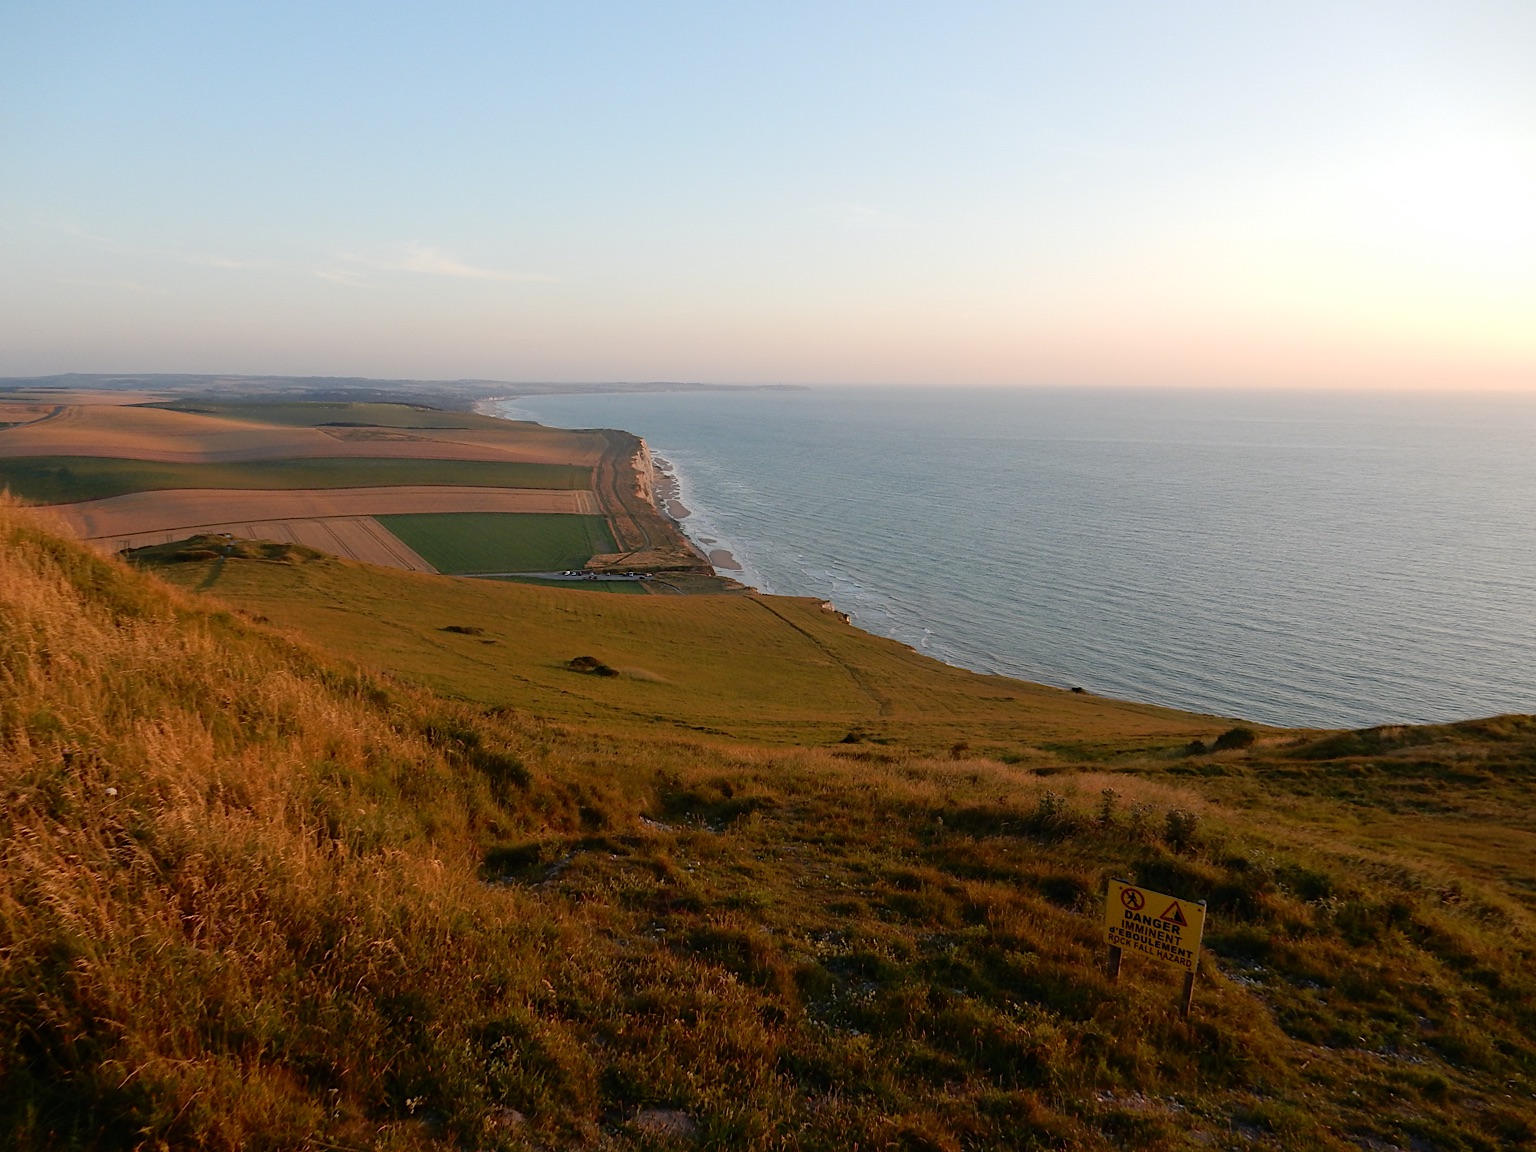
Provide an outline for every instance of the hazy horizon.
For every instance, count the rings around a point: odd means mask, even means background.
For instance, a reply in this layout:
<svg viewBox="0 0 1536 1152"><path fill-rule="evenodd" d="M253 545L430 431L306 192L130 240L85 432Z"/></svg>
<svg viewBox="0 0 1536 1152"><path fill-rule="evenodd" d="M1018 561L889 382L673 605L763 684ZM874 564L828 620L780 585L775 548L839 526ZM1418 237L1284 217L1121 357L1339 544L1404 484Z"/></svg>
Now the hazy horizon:
<svg viewBox="0 0 1536 1152"><path fill-rule="evenodd" d="M1282 396L1324 395L1382 398L1394 395L1453 396L1465 395L1502 396L1536 402L1536 388L1515 384L1477 383L1462 385L1419 383L1338 386L1305 382L1285 385L1229 384L1218 381L1181 383L1104 381L994 383L897 381L753 381L571 378L560 380L546 378L500 379L480 377L409 377L307 372L294 373L201 371L163 372L125 371L26 373L0 375L0 385L11 387L36 381L82 380L145 381L151 389L153 379L206 380L211 384L242 380L347 385L443 386L484 390L485 399L513 399L547 393L507 393L504 397L488 388L546 388L579 393L585 390L627 389L640 393L711 389L783 389L912 392L1078 391L1084 390L1104 392L1229 393Z"/></svg>
<svg viewBox="0 0 1536 1152"><path fill-rule="evenodd" d="M1099 5L786 5L744 10L689 4L534 7L403 2L353 9L281 3L19 3L0 15L0 377L76 372L290 375L589 384L625 381L917 386L1082 385L1536 390L1536 7L1518 2Z"/></svg>

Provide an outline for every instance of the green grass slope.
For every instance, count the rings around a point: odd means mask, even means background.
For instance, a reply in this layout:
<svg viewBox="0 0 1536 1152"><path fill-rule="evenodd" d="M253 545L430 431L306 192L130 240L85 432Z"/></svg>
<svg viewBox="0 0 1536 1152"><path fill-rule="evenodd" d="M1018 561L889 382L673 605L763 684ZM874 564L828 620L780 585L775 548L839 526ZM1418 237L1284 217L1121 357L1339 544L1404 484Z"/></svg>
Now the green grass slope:
<svg viewBox="0 0 1536 1152"><path fill-rule="evenodd" d="M1249 746L1188 757L1118 732L1114 751L1090 757L1114 705L1078 699L1077 762L1035 770L955 747L936 757L902 743L780 747L603 720L541 718L519 702L454 701L352 666L299 641L50 536L24 512L0 508L0 1131L13 1148L645 1149L1064 1148L1490 1149L1531 1146L1536 1060L1531 893L1477 864L1366 835L1373 804L1397 818L1497 824L1499 806L1531 799L1536 733L1531 718L1360 734L1268 734ZM1192 1020L1176 1016L1177 974L1129 959L1119 983L1104 978L1097 920L1104 883L1115 875L1210 902L1211 926ZM710 601L568 595L548 611L671 603L686 612ZM333 563L227 564L312 575ZM1039 712L1064 741L1074 712ZM810 604L792 622L819 638Z"/></svg>
<svg viewBox="0 0 1536 1152"><path fill-rule="evenodd" d="M183 563L163 569L166 579L214 594L379 669L388 669L445 694L490 706L514 704L557 719L602 723L618 731L695 731L736 738L828 744L851 736L874 747L893 740L928 750L947 751L962 741L973 750L1030 762L1070 761L1094 749L1130 740L1137 749L1153 742L1180 749L1193 738L1211 739L1231 722L970 673L921 656L908 647L855 629L813 600L764 596L606 597L566 588L426 577L337 560L294 566L246 561ZM603 681L570 673L566 664L579 655L594 655L623 674ZM442 631L457 624L482 630L474 636Z"/></svg>

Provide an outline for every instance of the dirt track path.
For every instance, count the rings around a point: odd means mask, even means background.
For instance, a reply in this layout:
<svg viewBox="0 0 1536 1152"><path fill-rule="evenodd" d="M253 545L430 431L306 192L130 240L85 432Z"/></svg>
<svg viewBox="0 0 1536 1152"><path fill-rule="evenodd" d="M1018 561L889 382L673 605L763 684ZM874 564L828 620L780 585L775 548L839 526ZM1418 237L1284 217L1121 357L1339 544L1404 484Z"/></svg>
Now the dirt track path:
<svg viewBox="0 0 1536 1152"><path fill-rule="evenodd" d="M844 671L859 691L875 705L878 716L890 716L894 710L891 699L872 685L864 674L811 632L778 610L767 600L760 596L752 596L751 601L803 636L830 660Z"/></svg>

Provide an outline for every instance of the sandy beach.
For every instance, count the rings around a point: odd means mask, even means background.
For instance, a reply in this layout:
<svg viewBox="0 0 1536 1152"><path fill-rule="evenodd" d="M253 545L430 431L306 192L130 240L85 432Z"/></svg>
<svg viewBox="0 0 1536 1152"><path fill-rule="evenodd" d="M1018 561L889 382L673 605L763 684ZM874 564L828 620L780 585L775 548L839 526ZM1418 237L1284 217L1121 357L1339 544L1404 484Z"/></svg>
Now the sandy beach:
<svg viewBox="0 0 1536 1152"><path fill-rule="evenodd" d="M733 572L739 572L743 571L742 565L735 559L731 552L725 549L715 549L708 552L708 557L712 566L718 570L722 569Z"/></svg>

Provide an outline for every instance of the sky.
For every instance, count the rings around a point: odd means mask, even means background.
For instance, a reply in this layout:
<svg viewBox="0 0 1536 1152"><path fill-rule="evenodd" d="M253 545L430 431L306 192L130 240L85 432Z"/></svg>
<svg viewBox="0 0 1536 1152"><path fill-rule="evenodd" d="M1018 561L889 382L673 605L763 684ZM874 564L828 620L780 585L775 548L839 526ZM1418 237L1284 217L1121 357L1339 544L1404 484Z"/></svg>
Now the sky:
<svg viewBox="0 0 1536 1152"><path fill-rule="evenodd" d="M542 381L676 380L734 382L1536 389L1536 4L1530 0L933 2L688 3L275 0L7 0L0 8L0 376L60 372L214 372Z"/></svg>

